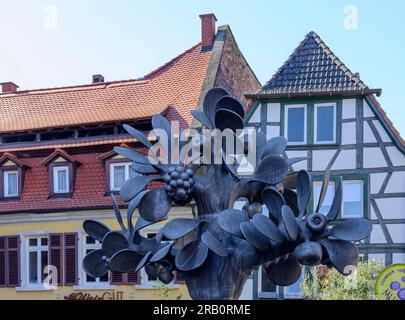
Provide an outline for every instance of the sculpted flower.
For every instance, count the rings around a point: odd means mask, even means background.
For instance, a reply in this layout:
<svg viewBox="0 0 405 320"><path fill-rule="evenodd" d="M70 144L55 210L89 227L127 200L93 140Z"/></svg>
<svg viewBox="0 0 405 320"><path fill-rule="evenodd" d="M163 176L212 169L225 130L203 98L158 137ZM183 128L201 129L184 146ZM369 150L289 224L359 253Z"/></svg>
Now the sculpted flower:
<svg viewBox="0 0 405 320"><path fill-rule="evenodd" d="M299 279L303 265L312 266L322 264L334 267L346 276L357 265L358 251L354 243L370 235L372 225L366 218L337 220L342 200L342 186L337 187L333 203L328 213L324 215L319 212L326 193L330 172L326 172L318 205L314 213L307 212L312 186L311 177L307 171L293 172L291 165L307 158L286 158L287 140L280 136L268 140L262 132L254 132L253 136L239 130L244 128L244 107L221 88L212 88L205 96L202 109L193 110L191 115L203 125L198 131L189 135L190 141L180 141L177 148L170 123L160 115L156 115L151 119L157 142L153 144L139 131L129 126L125 126L126 130L149 150L147 155L126 148L116 147L115 151L133 162L132 169L141 175L129 179L120 190L120 198L128 203L126 226L114 197L112 199L120 231L112 231L103 224L93 221L84 221L84 228L89 235L102 243L101 249L88 253L83 262L84 268L88 274L94 277L102 276L109 270L120 272L139 271L143 266L147 274L165 283L171 283L176 270L182 272L191 296L200 299L234 299L239 297L244 284L253 269L263 266L269 277L276 285L289 286ZM194 217L189 219L183 218L170 220L160 230L156 236L150 239L143 237L140 232L143 228L166 219L173 204L184 206L192 201L195 205ZM254 171L248 175L239 175L241 159L247 159ZM233 145L215 143L211 147L211 140L222 141L224 137L232 139ZM235 203L243 198L246 202L241 210L234 209ZM134 226L132 220L136 208L140 213ZM215 130L212 135L206 137L202 129ZM148 189L150 182L159 182L158 188ZM269 214L264 214L262 207L267 206ZM207 153L192 153L208 149ZM220 158L219 162L207 161Z"/></svg>

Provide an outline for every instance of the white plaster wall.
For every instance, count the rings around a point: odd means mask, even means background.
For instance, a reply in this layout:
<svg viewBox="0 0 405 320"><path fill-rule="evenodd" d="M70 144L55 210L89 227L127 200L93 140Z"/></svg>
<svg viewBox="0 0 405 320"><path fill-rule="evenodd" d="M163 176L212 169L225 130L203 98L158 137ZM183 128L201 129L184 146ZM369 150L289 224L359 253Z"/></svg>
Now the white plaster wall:
<svg viewBox="0 0 405 320"><path fill-rule="evenodd" d="M335 148L332 150L314 150L313 153L312 169L315 171L320 171L325 170L329 163L332 158L336 152Z"/></svg>
<svg viewBox="0 0 405 320"><path fill-rule="evenodd" d="M356 169L356 150L341 150L332 167L332 170L355 169Z"/></svg>
<svg viewBox="0 0 405 320"><path fill-rule="evenodd" d="M307 151L287 151L286 153L288 157L288 158L301 157L307 157ZM305 170L307 170L307 164L308 160L305 160L292 165L294 166L293 167L294 171Z"/></svg>
<svg viewBox="0 0 405 320"><path fill-rule="evenodd" d="M249 120L249 123L260 123L261 121L261 110L262 106L261 104L257 106L256 109L253 114Z"/></svg>
<svg viewBox="0 0 405 320"><path fill-rule="evenodd" d="M405 243L405 224L387 224L387 227L390 234L393 242L396 243Z"/></svg>
<svg viewBox="0 0 405 320"><path fill-rule="evenodd" d="M385 254L369 254L368 259L371 260L382 260L385 264Z"/></svg>
<svg viewBox="0 0 405 320"><path fill-rule="evenodd" d="M342 118L345 119L352 119L356 117L356 99L343 99L342 102Z"/></svg>
<svg viewBox="0 0 405 320"><path fill-rule="evenodd" d="M267 106L267 122L280 122L281 117L280 116L281 111L281 107L280 103L268 103Z"/></svg>
<svg viewBox="0 0 405 320"><path fill-rule="evenodd" d="M393 146L392 147L388 147L386 148L392 162L394 166L405 166L405 155L398 150L397 147Z"/></svg>
<svg viewBox="0 0 405 320"><path fill-rule="evenodd" d="M381 148L364 148L363 151L363 164L364 168L387 167L387 164L383 155L380 149Z"/></svg>
<svg viewBox="0 0 405 320"><path fill-rule="evenodd" d="M373 224L373 227L372 232L370 236L370 243L385 243L387 242L383 232L381 226L376 224Z"/></svg>
<svg viewBox="0 0 405 320"><path fill-rule="evenodd" d="M363 123L364 132L363 133L363 139L364 143L376 143L377 141L377 140L374 135L369 125L365 120Z"/></svg>
<svg viewBox="0 0 405 320"><path fill-rule="evenodd" d="M377 218L375 214L375 212L373 206L370 206L370 219L376 220Z"/></svg>
<svg viewBox="0 0 405 320"><path fill-rule="evenodd" d="M364 112L363 116L366 117L373 117L375 116L374 113L369 106L365 100L363 100L363 112Z"/></svg>
<svg viewBox="0 0 405 320"><path fill-rule="evenodd" d="M400 243L405 244L405 224L388 224L386 225L390 233L392 239L394 243Z"/></svg>
<svg viewBox="0 0 405 320"><path fill-rule="evenodd" d="M405 192L405 171L401 172L393 172L393 173L387 185L387 187L385 193L390 193ZM404 210L405 212L405 207Z"/></svg>
<svg viewBox="0 0 405 320"><path fill-rule="evenodd" d="M377 199L375 200L382 215L384 219L405 219L405 198L383 198L381 199Z"/></svg>
<svg viewBox="0 0 405 320"><path fill-rule="evenodd" d="M388 134L385 130L379 120L374 120L372 121L379 133L384 143L385 142L392 142L392 141Z"/></svg>
<svg viewBox="0 0 405 320"><path fill-rule="evenodd" d="M393 264L401 263L405 263L405 253L394 253L393 256Z"/></svg>
<svg viewBox="0 0 405 320"><path fill-rule="evenodd" d="M350 122L348 123L342 123L342 145L355 144L356 144L356 123L354 122Z"/></svg>
<svg viewBox="0 0 405 320"><path fill-rule="evenodd" d="M266 135L267 139L280 136L280 126L267 126L266 129Z"/></svg>
<svg viewBox="0 0 405 320"><path fill-rule="evenodd" d="M379 191L383 182L387 175L387 173L374 173L370 174L370 188L371 194L375 194L379 193Z"/></svg>

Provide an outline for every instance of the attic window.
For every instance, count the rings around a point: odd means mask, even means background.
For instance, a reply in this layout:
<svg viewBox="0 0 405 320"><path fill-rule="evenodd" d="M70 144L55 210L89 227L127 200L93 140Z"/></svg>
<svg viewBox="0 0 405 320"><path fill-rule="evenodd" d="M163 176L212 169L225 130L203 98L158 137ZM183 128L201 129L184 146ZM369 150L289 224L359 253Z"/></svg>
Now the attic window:
<svg viewBox="0 0 405 320"><path fill-rule="evenodd" d="M0 159L0 200L19 200L23 186L23 179L24 167L22 164L7 156L3 157L4 160Z"/></svg>
<svg viewBox="0 0 405 320"><path fill-rule="evenodd" d="M75 179L78 162L68 155L65 151L61 150L57 150L44 160L42 164L48 166L49 179L50 198L67 197L72 197L73 193L74 193Z"/></svg>

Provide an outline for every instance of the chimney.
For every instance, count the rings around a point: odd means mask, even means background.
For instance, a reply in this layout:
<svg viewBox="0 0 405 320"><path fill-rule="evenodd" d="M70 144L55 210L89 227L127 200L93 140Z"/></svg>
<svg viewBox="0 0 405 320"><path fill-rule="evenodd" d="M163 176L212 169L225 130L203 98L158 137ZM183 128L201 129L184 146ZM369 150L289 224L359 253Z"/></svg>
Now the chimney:
<svg viewBox="0 0 405 320"><path fill-rule="evenodd" d="M3 82L5 83L1 83L2 89L2 93L16 93L17 91L18 85L12 82Z"/></svg>
<svg viewBox="0 0 405 320"><path fill-rule="evenodd" d="M93 75L92 77L92 81L93 85L95 83L103 83L104 81L104 77L100 74L95 74L97 75Z"/></svg>
<svg viewBox="0 0 405 320"><path fill-rule="evenodd" d="M202 37L201 41L202 45L202 50L209 50L212 48L215 36L215 23L217 20L214 14L210 13L211 14L203 14L199 16L201 19L201 28L202 34L201 32Z"/></svg>

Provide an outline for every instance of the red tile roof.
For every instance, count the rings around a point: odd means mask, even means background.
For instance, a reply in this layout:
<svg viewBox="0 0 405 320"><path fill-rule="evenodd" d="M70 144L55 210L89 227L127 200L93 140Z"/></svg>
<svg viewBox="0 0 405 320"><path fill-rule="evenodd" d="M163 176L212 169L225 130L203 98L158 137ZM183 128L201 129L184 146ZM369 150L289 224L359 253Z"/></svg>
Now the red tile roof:
<svg viewBox="0 0 405 320"><path fill-rule="evenodd" d="M22 91L16 93L0 94L0 133L13 132L82 125L134 120L148 118L157 113L161 113L168 109L168 118L172 121L175 117L184 125L191 122L190 108L196 108L212 51L201 51L201 45L197 44L159 68L148 74L141 80L129 80L70 87Z"/></svg>
<svg viewBox="0 0 405 320"><path fill-rule="evenodd" d="M24 159L24 163L28 167L25 171L25 181L20 201L9 201L0 203L0 213L29 211L40 212L64 210L73 210L81 208L111 208L111 200L110 196L106 195L106 173L103 161L99 161L99 157L104 153L91 153L89 154L76 154L74 158L82 164L77 169L74 193L72 198L49 198L50 191L50 187L48 183L49 179L48 166L40 165L47 157L37 157ZM123 204L120 200L119 203Z"/></svg>

